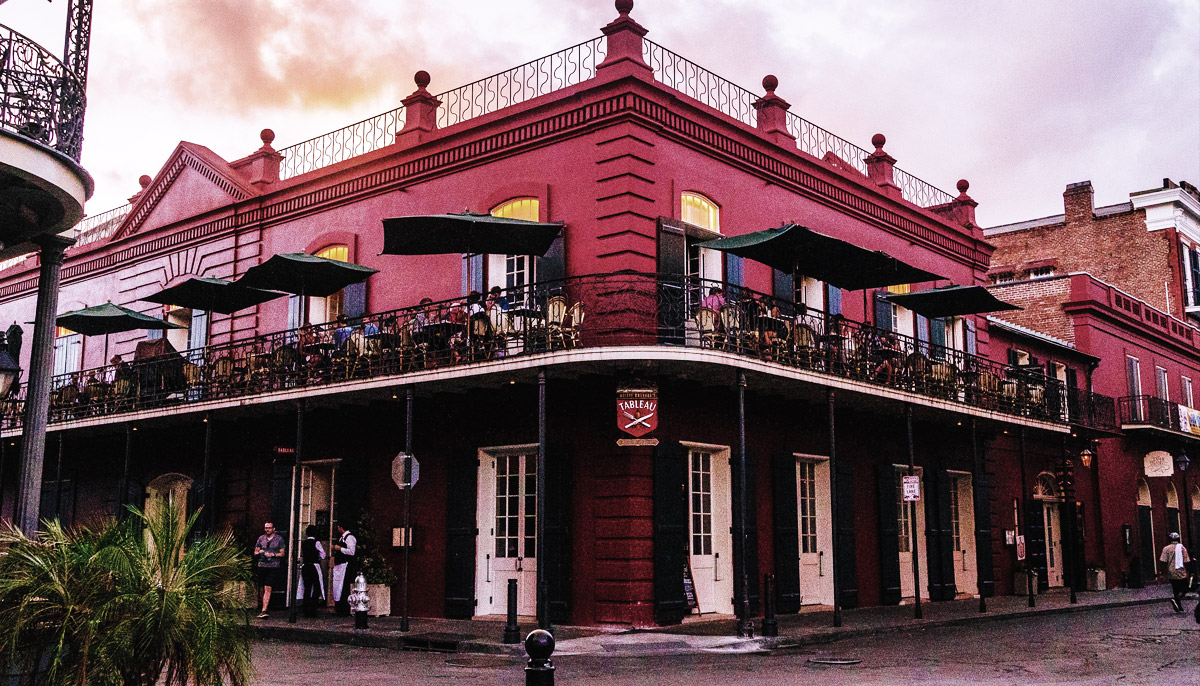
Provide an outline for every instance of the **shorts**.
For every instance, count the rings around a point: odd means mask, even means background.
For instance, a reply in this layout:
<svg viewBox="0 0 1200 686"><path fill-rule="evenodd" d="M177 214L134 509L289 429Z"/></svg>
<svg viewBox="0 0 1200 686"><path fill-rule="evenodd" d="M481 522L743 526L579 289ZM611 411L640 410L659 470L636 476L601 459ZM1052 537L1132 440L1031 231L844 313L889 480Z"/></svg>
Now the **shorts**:
<svg viewBox="0 0 1200 686"><path fill-rule="evenodd" d="M283 566L273 567L260 567L255 567L254 574L255 583L260 587L269 586L273 588L280 588L284 585Z"/></svg>

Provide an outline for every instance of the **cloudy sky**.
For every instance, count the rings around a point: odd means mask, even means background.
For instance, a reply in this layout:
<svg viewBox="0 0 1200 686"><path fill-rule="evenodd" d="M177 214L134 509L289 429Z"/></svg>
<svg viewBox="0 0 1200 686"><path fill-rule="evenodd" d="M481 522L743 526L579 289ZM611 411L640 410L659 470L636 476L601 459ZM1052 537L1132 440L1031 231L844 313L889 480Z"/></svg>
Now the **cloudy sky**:
<svg viewBox="0 0 1200 686"><path fill-rule="evenodd" d="M779 76L779 93L803 117L865 148L876 131L887 135L887 149L905 170L947 191L961 178L969 179L981 224L988 226L1061 212L1064 184L1092 179L1099 205L1125 201L1130 191L1157 187L1165 176L1200 183L1200 3L1195 0L1086 0L961 2L957 0L638 0L632 16L648 29L650 39L757 93L765 73ZM157 172L180 139L206 145L227 159L242 157L257 147L259 129L273 128L278 149L396 107L413 88L412 74L420 68L432 73L431 92L442 92L599 35L599 28L617 15L608 0L104 0L95 4L83 165L95 176L97 190L87 209L92 215L120 205L137 189L137 177ZM9 0L0 6L0 21L59 52L68 0Z"/></svg>

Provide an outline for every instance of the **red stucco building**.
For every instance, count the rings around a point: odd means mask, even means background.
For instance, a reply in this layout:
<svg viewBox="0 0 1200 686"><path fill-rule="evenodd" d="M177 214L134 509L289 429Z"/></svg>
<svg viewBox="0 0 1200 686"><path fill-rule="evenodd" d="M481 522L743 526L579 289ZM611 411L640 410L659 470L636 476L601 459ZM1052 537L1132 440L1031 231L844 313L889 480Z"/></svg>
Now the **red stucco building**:
<svg viewBox="0 0 1200 686"><path fill-rule="evenodd" d="M1035 374L1008 364L1009 336L976 315L931 320L886 301L887 291L850 291L702 247L699 243L795 223L941 276L938 281L892 286L892 291L985 283L992 249L976 224L966 181L954 197L896 168L880 135L866 151L794 115L769 75L761 96L739 88L648 40L625 0L599 38L435 97L423 71L400 109L294 146L276 149L269 130L256 151L230 163L199 144L183 143L125 207L84 221L62 271L61 311L112 301L177 323L164 345L141 332L91 337L59 331L42 512L76 522L158 493L206 504L206 525L234 527L249 542L263 519L322 526L368 513L376 550L398 567L401 549L390 545L404 502L388 475L410 428L422 475L413 496L412 613L465 618L503 613L506 580L518 579L520 613L533 613L537 454L545 449L545 558L549 612L556 623L646 625L675 622L690 614L758 611L761 574L775 574L781 612L834 601L835 567L843 606L895 603L921 595L936 600L1009 590L1011 495L1024 502L1012 439L1023 435L1027 476L1053 473L1097 431L1111 429L1112 413L1078 413L1091 356L1049 340L1075 374ZM326 298L279 298L228 316L150 304L142 299L196 275L234 279L276 253L312 253L379 269L366 283ZM465 209L563 225L547 255L382 256L382 219ZM488 302L490 327L436 344L417 341L420 316L459 307L465 295L495 287L506 297L507 310ZM32 259L0 271L0 318L30 321L36 279ZM655 389L657 427L637 438L613 422L620 388ZM910 458L925 487L914 518L899 500ZM5 450L20 442L19 395L6 401ZM0 470L7 516L18 466L10 458ZM685 569L695 588L695 608L684 592ZM408 392L413 393L414 421L404 425ZM720 285L725 303L707 300ZM1080 572L1078 553L1064 564Z"/></svg>

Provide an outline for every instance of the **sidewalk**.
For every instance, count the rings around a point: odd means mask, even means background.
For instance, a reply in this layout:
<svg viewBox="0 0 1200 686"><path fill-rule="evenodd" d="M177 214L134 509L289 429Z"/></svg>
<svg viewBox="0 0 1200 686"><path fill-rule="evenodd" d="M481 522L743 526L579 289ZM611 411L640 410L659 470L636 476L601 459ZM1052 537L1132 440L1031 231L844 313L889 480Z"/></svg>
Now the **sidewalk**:
<svg viewBox="0 0 1200 686"><path fill-rule="evenodd" d="M923 620L914 619L914 605L863 608L843 611L843 627L833 628L829 606L808 608L796 615L779 615L779 637L761 638L761 617L755 619L755 638L737 638L734 617L696 618L675 626L648 629L554 626L555 655L581 655L640 656L716 652L752 652L829 642L849 638L936 627L1154 603L1168 604L1169 586L1078 593L1078 604L1069 604L1069 592L1061 588L1036 596L1036 608L1027 607L1027 596L1005 596L987 599L987 613L978 612L979 599L922 603ZM277 612L268 620L254 620L258 638L303 643L334 643L399 650L524 655L522 644L501 644L504 621L412 618L409 633L400 632L400 617L371 617L367 631L355 631L352 619L329 615L288 624L285 612ZM521 638L536 627L524 617L520 625ZM1190 601L1184 608L1188 614L1194 609Z"/></svg>

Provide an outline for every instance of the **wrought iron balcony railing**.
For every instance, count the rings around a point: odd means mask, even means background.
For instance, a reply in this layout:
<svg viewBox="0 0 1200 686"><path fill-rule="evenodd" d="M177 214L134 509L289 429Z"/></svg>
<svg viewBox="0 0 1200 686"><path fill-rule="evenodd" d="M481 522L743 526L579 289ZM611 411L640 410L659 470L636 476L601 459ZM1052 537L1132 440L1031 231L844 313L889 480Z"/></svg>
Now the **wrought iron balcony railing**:
<svg viewBox="0 0 1200 686"><path fill-rule="evenodd" d="M64 154L76 162L80 161L86 100L84 84L59 59L38 44L8 27L0 26L0 127Z"/></svg>
<svg viewBox="0 0 1200 686"><path fill-rule="evenodd" d="M1121 425L1150 426L1193 435L1200 440L1200 422L1193 423L1193 417L1200 418L1193 409L1153 396L1143 395L1121 397L1119 401Z"/></svg>
<svg viewBox="0 0 1200 686"><path fill-rule="evenodd" d="M1114 398L1096 393L1089 393L1086 389L1076 388L1067 388L1067 418L1071 423L1085 427L1109 431L1117 430L1117 404Z"/></svg>
<svg viewBox="0 0 1200 686"><path fill-rule="evenodd" d="M503 299L472 303L459 299L368 315L347 323L330 323L277 332L238 341L55 376L51 402L51 422L106 415L403 375L430 369L448 369L556 351L626 346L667 346L722 351L785 366L1009 414L1054 422L1067 422L1070 402L1061 383L1029 368L1011 367L971 354L901 335L729 285L724 302L710 295L712 283L671 275L621 273L578 277L508 290ZM20 393L2 403L4 426L19 423Z"/></svg>

